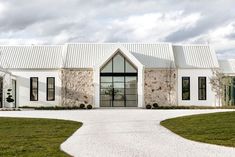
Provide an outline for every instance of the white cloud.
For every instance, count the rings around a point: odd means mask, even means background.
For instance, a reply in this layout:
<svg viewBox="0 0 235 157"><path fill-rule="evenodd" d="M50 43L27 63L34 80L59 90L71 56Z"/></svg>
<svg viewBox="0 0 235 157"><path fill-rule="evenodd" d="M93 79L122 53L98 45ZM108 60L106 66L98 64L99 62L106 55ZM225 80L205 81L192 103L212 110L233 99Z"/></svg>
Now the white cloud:
<svg viewBox="0 0 235 157"><path fill-rule="evenodd" d="M129 42L133 41L133 42L137 41L142 42L155 42L164 40L165 37L174 32L178 30L183 28L187 29L191 27L194 27L196 23L200 17L200 13L193 13L188 15L184 15L182 11L174 11L176 12L160 13L151 13L140 15L130 16L127 18L121 19L117 19L111 22L109 26L108 27L109 31L114 33L113 35L118 37L119 38Z"/></svg>
<svg viewBox="0 0 235 157"><path fill-rule="evenodd" d="M139 0L111 0L92 0L86 1L68 0L42 0L38 1L22 0L9 0L11 1L0 0L0 43L38 44L60 44L64 42L161 42L198 43L205 43L209 42L214 46L220 57L232 55L235 43L235 8L235 0L193 1L171 0L147 0L143 1Z"/></svg>

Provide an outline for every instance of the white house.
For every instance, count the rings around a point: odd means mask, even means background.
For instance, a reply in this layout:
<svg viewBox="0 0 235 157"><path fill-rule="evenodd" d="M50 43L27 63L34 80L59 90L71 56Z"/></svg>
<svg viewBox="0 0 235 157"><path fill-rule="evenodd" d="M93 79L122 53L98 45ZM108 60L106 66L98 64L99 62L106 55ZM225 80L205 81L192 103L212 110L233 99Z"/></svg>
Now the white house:
<svg viewBox="0 0 235 157"><path fill-rule="evenodd" d="M90 104L96 107L144 107L148 104L158 103L159 106L172 105L218 106L218 101L210 83L210 79L213 75L213 71L220 68L215 51L208 45L173 45L169 43L69 43L62 45L0 45L0 66L2 67L0 73L0 107L16 107L29 106L33 107L44 106L78 106L81 104ZM6 102L7 93L11 95L15 103L10 103ZM222 70L227 69L224 66Z"/></svg>

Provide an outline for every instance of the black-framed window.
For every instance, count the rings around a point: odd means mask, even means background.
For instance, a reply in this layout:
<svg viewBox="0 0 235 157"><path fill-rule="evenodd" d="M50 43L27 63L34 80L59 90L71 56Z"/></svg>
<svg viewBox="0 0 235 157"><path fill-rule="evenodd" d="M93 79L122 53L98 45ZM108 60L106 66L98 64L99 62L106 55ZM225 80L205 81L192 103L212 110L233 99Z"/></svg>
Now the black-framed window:
<svg viewBox="0 0 235 157"><path fill-rule="evenodd" d="M47 77L47 101L54 101L55 99L55 78L53 77Z"/></svg>
<svg viewBox="0 0 235 157"><path fill-rule="evenodd" d="M136 107L138 98L137 91L137 74L138 76L137 68L126 58L120 53L116 53L101 69L100 74L100 102L102 107Z"/></svg>
<svg viewBox="0 0 235 157"><path fill-rule="evenodd" d="M198 99L201 100L206 100L207 99L206 96L207 91L206 88L206 77L198 77Z"/></svg>
<svg viewBox="0 0 235 157"><path fill-rule="evenodd" d="M16 107L16 102L17 104L16 99L16 89L17 85L15 84L17 84L16 80L12 79L12 97L14 100L13 105L14 103L14 107Z"/></svg>
<svg viewBox="0 0 235 157"><path fill-rule="evenodd" d="M38 101L38 77L30 77L30 101Z"/></svg>
<svg viewBox="0 0 235 157"><path fill-rule="evenodd" d="M182 77L182 100L190 100L190 77Z"/></svg>

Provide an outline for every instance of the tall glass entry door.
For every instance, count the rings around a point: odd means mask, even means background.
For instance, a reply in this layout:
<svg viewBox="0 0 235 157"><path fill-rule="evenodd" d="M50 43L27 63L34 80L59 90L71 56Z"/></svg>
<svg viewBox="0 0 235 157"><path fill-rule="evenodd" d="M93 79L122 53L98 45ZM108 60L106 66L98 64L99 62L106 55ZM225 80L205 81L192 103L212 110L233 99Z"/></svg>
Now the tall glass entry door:
<svg viewBox="0 0 235 157"><path fill-rule="evenodd" d="M100 106L103 107L137 107L137 71L135 67L127 60L120 54L118 53L101 69L100 78L100 82L101 86L100 91Z"/></svg>

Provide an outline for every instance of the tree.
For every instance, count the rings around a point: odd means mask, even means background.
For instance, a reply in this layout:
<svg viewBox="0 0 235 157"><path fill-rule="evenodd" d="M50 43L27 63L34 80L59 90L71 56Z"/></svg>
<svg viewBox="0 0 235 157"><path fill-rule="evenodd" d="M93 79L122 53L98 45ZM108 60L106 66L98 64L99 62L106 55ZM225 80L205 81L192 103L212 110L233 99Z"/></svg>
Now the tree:
<svg viewBox="0 0 235 157"><path fill-rule="evenodd" d="M217 97L219 102L219 106L221 106L221 102L223 95L223 88L225 84L224 80L225 76L222 72L221 70L217 69L212 69L212 77L210 78L210 82L212 90L213 91L215 92L216 96Z"/></svg>
<svg viewBox="0 0 235 157"><path fill-rule="evenodd" d="M7 77L11 77L12 74L10 73L8 69L10 69L5 67L7 67L6 65L8 64L2 64L4 63L3 60L2 55L3 57L2 52L2 50L0 46L0 77L2 78L3 84L3 90L2 88L4 95L3 93L3 98L1 98L5 101L6 100L8 103L8 100L12 101L13 100L7 99L10 96L7 94L8 96L6 99L5 96L5 92L6 93L10 93L7 91L8 86L7 88L7 84L9 84L8 80L9 81L8 79L7 81ZM4 107L4 102L3 105L2 107Z"/></svg>
<svg viewBox="0 0 235 157"><path fill-rule="evenodd" d="M175 75L174 73L173 64L174 63L170 62L169 69L165 72L167 73L166 76L166 82L168 95L168 99L170 104L168 105L172 105L172 100L171 98L172 94L172 90L174 87L174 80L173 80Z"/></svg>

